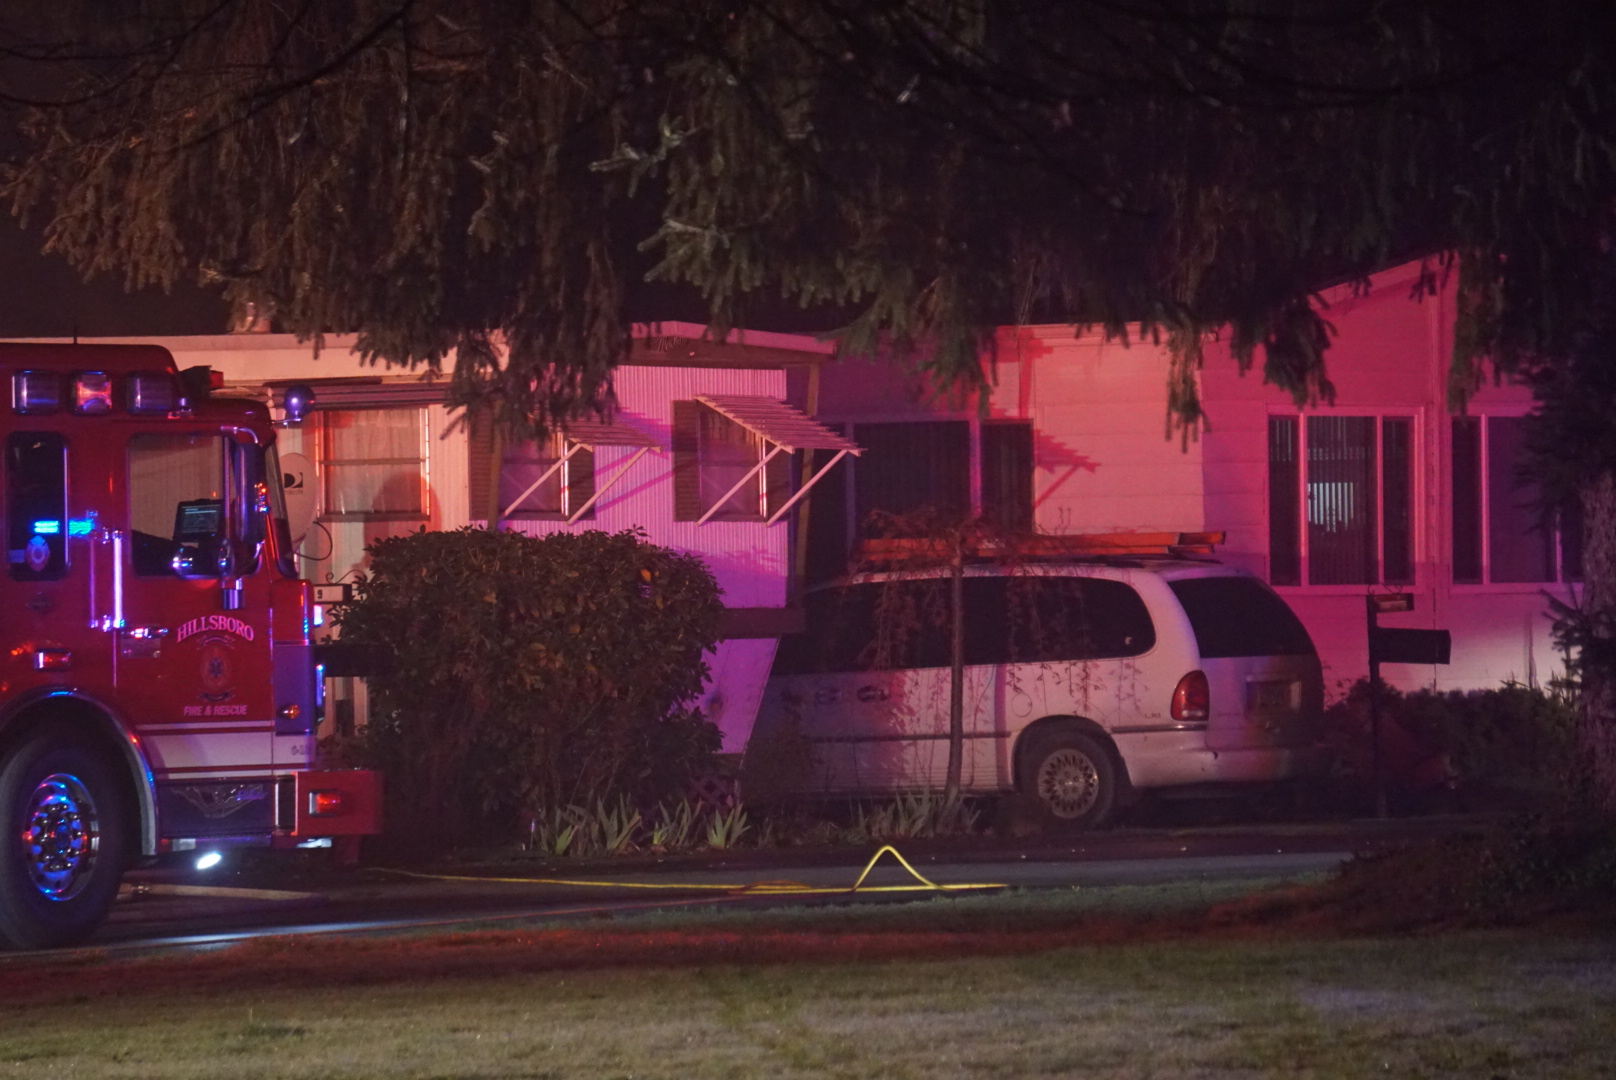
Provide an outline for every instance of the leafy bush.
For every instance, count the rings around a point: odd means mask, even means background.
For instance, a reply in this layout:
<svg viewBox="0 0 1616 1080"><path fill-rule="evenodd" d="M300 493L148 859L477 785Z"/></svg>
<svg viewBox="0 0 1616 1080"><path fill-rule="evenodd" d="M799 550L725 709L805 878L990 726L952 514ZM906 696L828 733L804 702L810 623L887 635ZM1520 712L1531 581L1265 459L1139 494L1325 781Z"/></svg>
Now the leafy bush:
<svg viewBox="0 0 1616 1080"><path fill-rule="evenodd" d="M692 776L709 766L720 742L716 728L691 706L708 673L702 654L714 645L721 603L715 581L699 559L651 545L640 532L559 534L534 538L511 532L466 529L383 539L370 546L371 571L357 583L355 602L334 613L344 642L378 646L391 660L385 673L369 677L371 716L359 748L369 764L387 770L389 820L421 841L499 840L520 835L549 808L599 805L621 797L643 806L682 792Z"/></svg>
<svg viewBox="0 0 1616 1080"><path fill-rule="evenodd" d="M1390 687L1382 689L1382 747L1391 783L1408 791L1448 782L1567 796L1577 788L1575 703L1567 694L1509 683L1497 689L1465 692L1421 690L1404 694ZM1328 710L1330 726L1345 772L1367 778L1373 769L1368 680L1359 680L1344 698Z"/></svg>
<svg viewBox="0 0 1616 1080"><path fill-rule="evenodd" d="M960 795L935 790L901 793L893 799L877 803L867 808L861 804L857 809L851 832L857 837L879 842L971 834L975 829L978 815L977 810Z"/></svg>

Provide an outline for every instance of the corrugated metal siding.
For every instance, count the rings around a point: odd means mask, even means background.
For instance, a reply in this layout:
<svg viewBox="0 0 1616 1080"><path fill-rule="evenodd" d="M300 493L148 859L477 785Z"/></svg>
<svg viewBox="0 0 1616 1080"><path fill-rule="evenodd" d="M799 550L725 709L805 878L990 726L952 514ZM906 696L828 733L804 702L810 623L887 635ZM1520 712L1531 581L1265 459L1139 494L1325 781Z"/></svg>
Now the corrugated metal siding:
<svg viewBox="0 0 1616 1080"><path fill-rule="evenodd" d="M787 524L766 526L759 522L710 522L700 525L674 520L672 441L673 401L694 399L698 394L760 394L783 398L786 391L784 371L627 367L617 372L618 421L656 438L664 450L647 454L595 504L594 522L519 521L507 525L529 535L594 528L613 532L639 526L654 543L700 555L712 570L725 593L725 604L734 607L784 605L789 569ZM603 447L596 454L597 483L604 483L634 454L633 448Z"/></svg>

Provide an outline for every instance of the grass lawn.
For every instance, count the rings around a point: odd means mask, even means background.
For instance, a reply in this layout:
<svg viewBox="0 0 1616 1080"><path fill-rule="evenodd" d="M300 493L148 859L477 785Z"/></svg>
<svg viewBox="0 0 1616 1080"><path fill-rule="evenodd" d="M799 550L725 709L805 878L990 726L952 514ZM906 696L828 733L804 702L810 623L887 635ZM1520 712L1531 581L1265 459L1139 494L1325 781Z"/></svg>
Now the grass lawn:
<svg viewBox="0 0 1616 1080"><path fill-rule="evenodd" d="M736 1077L1241 1077L1245 1076L1543 1078L1616 1077L1616 937L1594 931L1464 930L1434 935L1345 937L1179 910L1145 889L1105 908L1089 891L944 900L858 912L694 913L566 927L367 939L306 939L252 944L221 952L122 960L87 954L69 962L0 964L0 1078Z"/></svg>

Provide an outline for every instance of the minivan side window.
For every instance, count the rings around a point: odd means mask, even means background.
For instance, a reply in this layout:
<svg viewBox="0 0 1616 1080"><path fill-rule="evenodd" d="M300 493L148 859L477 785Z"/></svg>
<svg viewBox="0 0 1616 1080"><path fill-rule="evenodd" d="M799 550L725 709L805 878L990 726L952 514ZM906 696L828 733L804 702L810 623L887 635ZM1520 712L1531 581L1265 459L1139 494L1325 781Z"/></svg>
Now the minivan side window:
<svg viewBox="0 0 1616 1080"><path fill-rule="evenodd" d="M995 593L988 605L998 615L991 626L998 632L989 634L989 625L982 628L983 649L979 663L1041 663L1115 659L1141 655L1151 650L1157 641L1154 625L1146 605L1132 586L1110 579L1032 575L1021 575L1004 578L979 579Z"/></svg>
<svg viewBox="0 0 1616 1080"><path fill-rule="evenodd" d="M1188 616L1202 659L1280 655L1309 655L1315 651L1310 636L1298 617L1281 597L1253 578L1228 576L1183 579L1168 583Z"/></svg>
<svg viewBox="0 0 1616 1080"><path fill-rule="evenodd" d="M804 597L807 632L782 637L772 671L776 675L816 674L945 666L949 663L948 579L916 579L860 584L817 591Z"/></svg>
<svg viewBox="0 0 1616 1080"><path fill-rule="evenodd" d="M966 578L965 662L969 665L1080 661L1141 655L1155 646L1155 630L1145 603L1129 585L1111 580L1068 577L1016 576ZM804 598L807 632L782 638L772 673L776 675L945 667L950 663L951 614L949 578L938 577L853 585L814 592Z"/></svg>

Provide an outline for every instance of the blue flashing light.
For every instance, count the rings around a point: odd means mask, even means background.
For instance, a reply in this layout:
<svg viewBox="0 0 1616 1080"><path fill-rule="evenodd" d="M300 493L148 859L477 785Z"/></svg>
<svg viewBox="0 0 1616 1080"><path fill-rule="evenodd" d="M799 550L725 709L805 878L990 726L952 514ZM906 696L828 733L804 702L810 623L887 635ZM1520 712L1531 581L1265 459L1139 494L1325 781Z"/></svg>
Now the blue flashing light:
<svg viewBox="0 0 1616 1080"><path fill-rule="evenodd" d="M76 519L69 519L68 524L68 535L72 537L86 537L91 535L95 526L95 517L90 517Z"/></svg>
<svg viewBox="0 0 1616 1080"><path fill-rule="evenodd" d="M33 532L38 535L59 535L61 531L61 523L59 520L47 519L33 522Z"/></svg>

